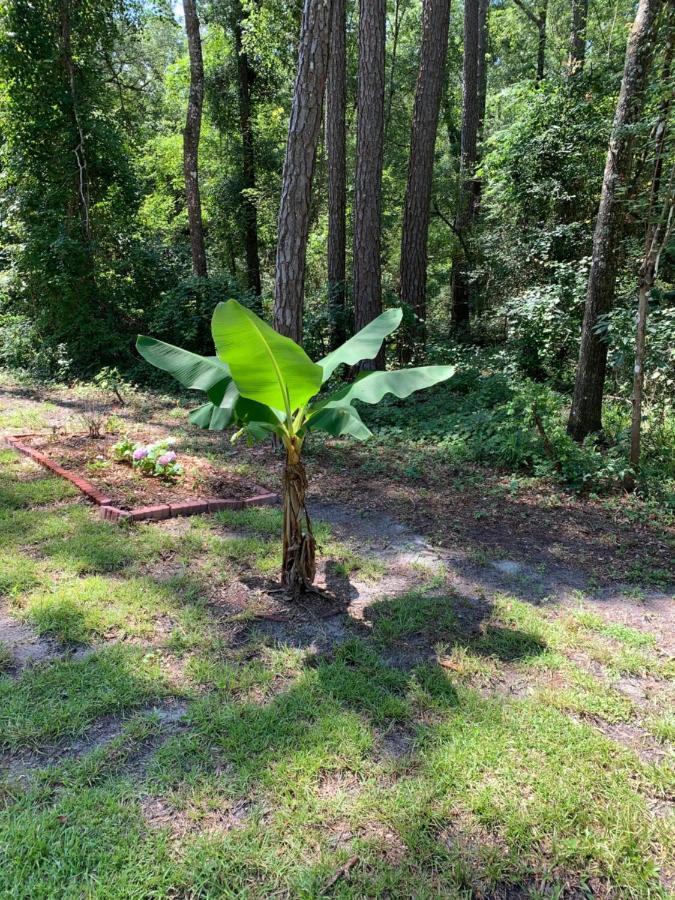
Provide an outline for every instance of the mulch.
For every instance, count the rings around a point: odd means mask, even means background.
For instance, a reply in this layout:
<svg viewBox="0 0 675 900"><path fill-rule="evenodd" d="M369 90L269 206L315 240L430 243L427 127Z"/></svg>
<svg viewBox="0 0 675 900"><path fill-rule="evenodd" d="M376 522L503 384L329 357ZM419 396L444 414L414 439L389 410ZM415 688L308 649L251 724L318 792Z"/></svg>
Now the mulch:
<svg viewBox="0 0 675 900"><path fill-rule="evenodd" d="M68 472L82 477L113 502L117 508L124 510L161 504L188 502L199 498L241 500L260 492L260 489L229 469L226 463L214 463L194 455L178 452L178 460L184 468L184 474L172 481L144 475L127 464L116 461L112 455L112 447L120 439L118 435L104 435L99 438L92 438L85 434L58 434L22 436L22 443L41 452ZM140 430L129 433L130 439L141 444L148 444L157 440L157 435Z"/></svg>

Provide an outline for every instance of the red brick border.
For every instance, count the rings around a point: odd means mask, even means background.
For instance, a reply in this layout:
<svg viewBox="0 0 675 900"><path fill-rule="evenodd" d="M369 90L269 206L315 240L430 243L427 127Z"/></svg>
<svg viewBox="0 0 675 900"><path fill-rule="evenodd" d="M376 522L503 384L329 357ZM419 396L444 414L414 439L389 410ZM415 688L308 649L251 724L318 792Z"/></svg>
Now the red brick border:
<svg viewBox="0 0 675 900"><path fill-rule="evenodd" d="M131 520L159 521L168 518L212 513L222 509L242 509L249 506L275 504L279 499L277 494L265 492L240 500L214 499L202 499L123 510L112 505L113 501L85 479L68 471L41 452L21 442L20 438L30 438L29 434L5 436L6 442L17 451L31 458L36 462L72 483L91 500L100 507L99 513L103 519L114 521Z"/></svg>

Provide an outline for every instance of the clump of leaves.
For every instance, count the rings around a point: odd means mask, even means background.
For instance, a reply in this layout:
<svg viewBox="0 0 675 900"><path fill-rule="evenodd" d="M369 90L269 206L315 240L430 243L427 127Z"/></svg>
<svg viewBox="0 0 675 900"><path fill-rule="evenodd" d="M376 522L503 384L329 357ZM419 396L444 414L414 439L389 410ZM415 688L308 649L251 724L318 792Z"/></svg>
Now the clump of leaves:
<svg viewBox="0 0 675 900"><path fill-rule="evenodd" d="M127 463L131 465L133 461L133 454L136 448L136 444L128 437L125 437L114 444L111 450L111 454L116 461Z"/></svg>
<svg viewBox="0 0 675 900"><path fill-rule="evenodd" d="M142 445L136 443L126 436L111 448L111 453L117 461L128 464L146 476L157 477L170 481L184 474L184 468L177 460L177 454L172 448L174 441L170 439L164 439L149 445Z"/></svg>
<svg viewBox="0 0 675 900"><path fill-rule="evenodd" d="M319 396L322 387L342 364L350 366L376 357L385 338L399 326L403 314L400 309L387 310L336 350L314 364L298 344L275 331L250 310L233 300L217 304L212 319L212 335L218 356L203 357L155 339L139 336L136 348L149 363L173 375L184 387L204 391L209 401L190 413L189 420L203 428L222 430L232 424L240 425L232 440L245 436L254 441L274 434L287 450L283 479L283 525L282 583L296 595L310 586L315 578L315 542L305 502L307 479L301 452L307 433L319 429L334 436L349 435L362 441L372 435L352 404L356 400L375 405L389 392L400 399L452 377L456 368L448 366L429 366L397 371L370 371L325 397Z"/></svg>

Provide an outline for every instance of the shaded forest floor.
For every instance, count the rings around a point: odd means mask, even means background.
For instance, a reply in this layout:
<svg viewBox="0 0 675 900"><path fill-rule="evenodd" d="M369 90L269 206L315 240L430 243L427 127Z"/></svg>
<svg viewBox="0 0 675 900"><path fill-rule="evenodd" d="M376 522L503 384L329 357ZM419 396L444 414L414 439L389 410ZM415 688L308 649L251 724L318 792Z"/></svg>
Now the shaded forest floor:
<svg viewBox="0 0 675 900"><path fill-rule="evenodd" d="M264 508L126 527L105 523L73 488L10 451L0 452L0 891L6 896L193 897L667 897L675 885L674 626L672 527L664 513L630 498L578 499L541 482L467 466L459 470L404 446L315 443L308 458L322 562L318 581L325 594L293 606L275 589L280 511ZM163 426L182 449L219 461L236 475L275 489L280 462L267 447L233 449L223 436L192 430L181 405L137 392L113 412L121 420ZM0 434L81 425L87 392L40 391L6 381L0 388Z"/></svg>

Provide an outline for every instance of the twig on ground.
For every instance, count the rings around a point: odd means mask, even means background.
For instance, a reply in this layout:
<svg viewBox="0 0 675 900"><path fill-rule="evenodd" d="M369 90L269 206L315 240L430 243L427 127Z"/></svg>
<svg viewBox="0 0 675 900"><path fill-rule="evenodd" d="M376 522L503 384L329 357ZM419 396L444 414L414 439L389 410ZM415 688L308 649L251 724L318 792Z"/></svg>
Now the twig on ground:
<svg viewBox="0 0 675 900"><path fill-rule="evenodd" d="M322 893L326 893L342 878L347 876L351 870L359 861L359 856L351 856L344 864L338 868L323 886Z"/></svg>

